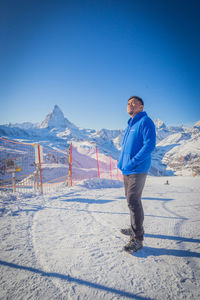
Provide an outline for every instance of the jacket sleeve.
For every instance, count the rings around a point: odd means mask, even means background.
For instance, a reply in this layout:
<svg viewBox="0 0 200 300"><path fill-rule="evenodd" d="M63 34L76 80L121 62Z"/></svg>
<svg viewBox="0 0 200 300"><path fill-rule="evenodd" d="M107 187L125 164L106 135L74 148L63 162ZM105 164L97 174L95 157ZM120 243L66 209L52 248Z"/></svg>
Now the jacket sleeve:
<svg viewBox="0 0 200 300"><path fill-rule="evenodd" d="M122 147L120 155L118 161L117 167L121 170L123 169L120 167L122 167L122 163L123 151L124 144L127 137L128 131L128 127L127 127L124 134L122 142Z"/></svg>
<svg viewBox="0 0 200 300"><path fill-rule="evenodd" d="M152 153L155 148L156 142L156 137L155 126L152 120L150 119L146 119L142 125L142 126L143 146L142 147L138 153L132 158L132 165L138 165L142 162Z"/></svg>

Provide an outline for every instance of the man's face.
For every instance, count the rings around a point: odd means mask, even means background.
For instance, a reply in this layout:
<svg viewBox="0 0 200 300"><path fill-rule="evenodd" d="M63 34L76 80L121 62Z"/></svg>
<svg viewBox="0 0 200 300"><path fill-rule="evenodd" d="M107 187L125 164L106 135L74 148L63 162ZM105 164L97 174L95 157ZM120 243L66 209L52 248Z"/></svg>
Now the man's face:
<svg viewBox="0 0 200 300"><path fill-rule="evenodd" d="M133 98L129 100L127 106L127 111L130 116L133 117L138 113L142 111L143 111L143 105L136 99Z"/></svg>

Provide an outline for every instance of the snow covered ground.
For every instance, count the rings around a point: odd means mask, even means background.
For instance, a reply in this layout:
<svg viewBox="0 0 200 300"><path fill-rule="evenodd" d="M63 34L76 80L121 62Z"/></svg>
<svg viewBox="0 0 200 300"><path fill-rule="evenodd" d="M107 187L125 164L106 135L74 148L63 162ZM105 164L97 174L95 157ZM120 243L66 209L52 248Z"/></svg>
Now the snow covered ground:
<svg viewBox="0 0 200 300"><path fill-rule="evenodd" d="M127 254L121 250L129 238L120 234L119 229L129 225L129 214L121 182L107 180L91 180L71 188L45 195L29 194L0 194L0 228L1 232L0 253L0 299L109 299L200 299L200 235L199 228L200 220L199 216L200 206L200 177L148 177L143 194L143 202L145 214L145 233L144 248L133 255ZM164 183L169 180L169 186Z"/></svg>

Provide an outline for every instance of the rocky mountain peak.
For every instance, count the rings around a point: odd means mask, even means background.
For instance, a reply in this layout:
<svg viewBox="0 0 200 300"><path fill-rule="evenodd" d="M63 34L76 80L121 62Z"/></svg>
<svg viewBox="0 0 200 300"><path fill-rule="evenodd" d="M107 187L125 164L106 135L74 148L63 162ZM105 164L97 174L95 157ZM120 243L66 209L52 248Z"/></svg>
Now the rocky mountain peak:
<svg viewBox="0 0 200 300"><path fill-rule="evenodd" d="M48 114L44 120L40 125L39 127L42 128L62 128L71 127L75 127L75 125L74 125L67 120L64 116L63 112L62 111L59 107L58 105L55 105L53 110Z"/></svg>
<svg viewBox="0 0 200 300"><path fill-rule="evenodd" d="M166 127L165 123L161 120L160 119L156 119L155 118L154 123L156 127L156 128L161 129L167 128Z"/></svg>

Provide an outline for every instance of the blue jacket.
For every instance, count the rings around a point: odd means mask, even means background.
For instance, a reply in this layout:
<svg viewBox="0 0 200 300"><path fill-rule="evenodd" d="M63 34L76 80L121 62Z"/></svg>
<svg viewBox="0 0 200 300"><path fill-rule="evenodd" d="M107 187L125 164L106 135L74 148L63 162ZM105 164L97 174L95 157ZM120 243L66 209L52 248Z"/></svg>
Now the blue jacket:
<svg viewBox="0 0 200 300"><path fill-rule="evenodd" d="M135 174L140 173L146 173L149 171L151 163L151 152L155 149L156 139L155 126L152 120L147 116L146 112L140 112L133 117L129 119L127 128L125 132L122 144L122 148L118 163L118 168L122 171L123 175Z"/></svg>

